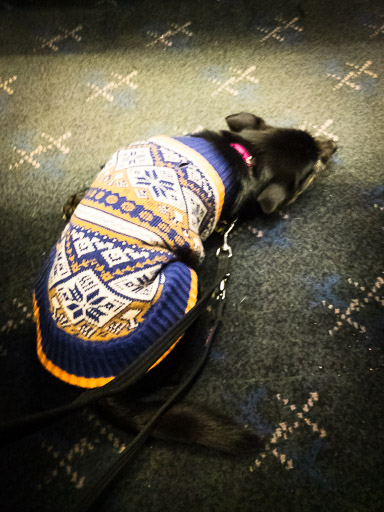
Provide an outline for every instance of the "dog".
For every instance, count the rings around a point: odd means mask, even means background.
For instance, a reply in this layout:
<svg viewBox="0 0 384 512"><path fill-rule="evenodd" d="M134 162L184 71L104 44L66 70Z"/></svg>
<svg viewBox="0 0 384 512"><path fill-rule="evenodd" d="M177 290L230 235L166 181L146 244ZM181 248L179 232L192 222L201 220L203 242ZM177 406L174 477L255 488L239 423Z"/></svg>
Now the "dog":
<svg viewBox="0 0 384 512"><path fill-rule="evenodd" d="M86 388L100 387L110 381L161 336L197 302L197 277L195 269L204 257L203 241L211 234L220 221L251 217L260 212L270 215L296 200L325 166L337 148L333 140L316 138L301 129L271 127L261 117L243 112L225 117L229 129L218 132L206 131L182 137L157 137L135 143L116 152L102 169L89 189L70 197L63 208L65 218L69 221L59 241L52 250L45 268L36 285L34 297L34 315L37 326L37 353L42 364L53 375L70 384ZM260 436L244 430L220 413L179 402L164 414L157 423L151 435L164 439L196 443L228 453L239 453L253 446L260 446ZM111 397L100 402L100 410L121 427L128 430L140 430L158 408L158 403L134 400L135 394L131 391L123 396ZM162 356L149 370L148 375L161 374L167 363Z"/></svg>

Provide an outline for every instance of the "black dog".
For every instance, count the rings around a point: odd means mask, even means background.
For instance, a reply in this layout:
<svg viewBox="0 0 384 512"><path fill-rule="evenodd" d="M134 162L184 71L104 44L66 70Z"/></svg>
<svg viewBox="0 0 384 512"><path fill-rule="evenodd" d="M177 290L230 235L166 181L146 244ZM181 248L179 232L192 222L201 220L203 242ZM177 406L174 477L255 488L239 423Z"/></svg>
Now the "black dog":
<svg viewBox="0 0 384 512"><path fill-rule="evenodd" d="M229 217L251 217L256 215L258 205L265 214L269 214L293 202L308 187L312 180L324 167L337 148L334 140L323 138L314 138L306 131L288 128L278 128L267 125L263 119L249 113L240 113L227 116L226 120L230 131L213 132L208 130L192 135L209 141L222 153L236 172L234 174L239 184L239 192L233 205ZM63 207L63 217L68 220L85 194L87 189L70 196ZM251 165L246 165L243 158L231 145L237 143L246 148L252 157Z"/></svg>
<svg viewBox="0 0 384 512"><path fill-rule="evenodd" d="M293 202L308 186L316 175L322 170L336 149L335 143L331 140L314 138L307 132L300 130L274 127L267 125L263 119L248 113L240 113L226 117L229 130L219 132L203 131L192 136L207 141L219 152L232 168L235 182L236 196L226 213L227 221L239 217L253 217L260 209L266 214L270 214ZM243 429L220 413L207 410L181 401L165 413L157 423L151 435L163 439L197 443L229 453L240 453L252 446L256 447L260 444L258 436ZM133 400L140 394L145 396L147 384L142 384L139 389L132 390L127 394L103 400L100 407L104 413L122 428L135 431L140 430L159 408L159 403ZM154 371L148 379L150 388L154 389L168 372L167 365L172 364L172 359L169 355L161 365L162 369ZM70 197L64 207L64 216L69 219L85 192Z"/></svg>

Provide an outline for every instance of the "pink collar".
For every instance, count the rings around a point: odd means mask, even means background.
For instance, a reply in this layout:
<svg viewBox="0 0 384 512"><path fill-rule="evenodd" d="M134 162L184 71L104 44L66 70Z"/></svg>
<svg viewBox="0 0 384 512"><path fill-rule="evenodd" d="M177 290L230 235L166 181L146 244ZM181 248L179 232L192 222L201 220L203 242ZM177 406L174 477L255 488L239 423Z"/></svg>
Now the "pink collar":
<svg viewBox="0 0 384 512"><path fill-rule="evenodd" d="M230 146L236 150L242 157L247 166L252 167L253 163L253 158L252 156L245 147L237 143L231 143Z"/></svg>

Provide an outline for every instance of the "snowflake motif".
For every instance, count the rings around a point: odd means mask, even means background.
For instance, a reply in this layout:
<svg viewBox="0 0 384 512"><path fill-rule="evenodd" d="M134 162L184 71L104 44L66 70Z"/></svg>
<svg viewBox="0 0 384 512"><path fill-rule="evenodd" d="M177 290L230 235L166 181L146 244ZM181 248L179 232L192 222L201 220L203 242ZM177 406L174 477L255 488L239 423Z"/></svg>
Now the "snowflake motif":
<svg viewBox="0 0 384 512"><path fill-rule="evenodd" d="M88 270L66 282L60 285L57 289L57 300L70 320L74 325L85 322L99 328L104 325L126 307L126 303L118 297L111 293L97 278L92 271Z"/></svg>
<svg viewBox="0 0 384 512"><path fill-rule="evenodd" d="M111 310L115 307L108 299L107 297L100 295L99 289L93 290L89 293L83 292L76 284L73 288L68 290L69 296L73 301L66 306L72 313L73 318L76 323L84 319L92 323L97 325L101 319L105 314L103 310Z"/></svg>
<svg viewBox="0 0 384 512"><path fill-rule="evenodd" d="M142 177L138 179L138 184L145 186L149 186L156 196L157 197L161 197L166 198L168 191L173 191L173 183L167 180L159 178L155 170L153 171L145 171L145 173L148 178Z"/></svg>
<svg viewBox="0 0 384 512"><path fill-rule="evenodd" d="M149 189L153 197L158 201L170 203L181 207L184 205L179 205L181 198L181 193L177 178L171 170L164 169L151 168L153 169L137 170L134 176L130 177L130 181L134 187L141 187Z"/></svg>

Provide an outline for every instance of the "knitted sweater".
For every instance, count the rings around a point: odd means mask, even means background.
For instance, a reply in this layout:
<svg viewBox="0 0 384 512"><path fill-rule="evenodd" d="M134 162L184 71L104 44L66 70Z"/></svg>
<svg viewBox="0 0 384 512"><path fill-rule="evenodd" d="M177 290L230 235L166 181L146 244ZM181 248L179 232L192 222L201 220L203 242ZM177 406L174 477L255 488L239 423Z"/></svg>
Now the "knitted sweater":
<svg viewBox="0 0 384 512"><path fill-rule="evenodd" d="M188 253L201 261L204 256L202 242L213 231L223 212L230 206L236 194L231 167L209 142L197 137L174 138L159 136L142 142L138 142L116 152L106 164L77 208L52 251L35 288L34 307L37 330L37 351L40 361L49 372L67 383L88 388L102 386L111 380L149 347L195 304L197 297L197 277L195 271L183 262L183 257Z"/></svg>

